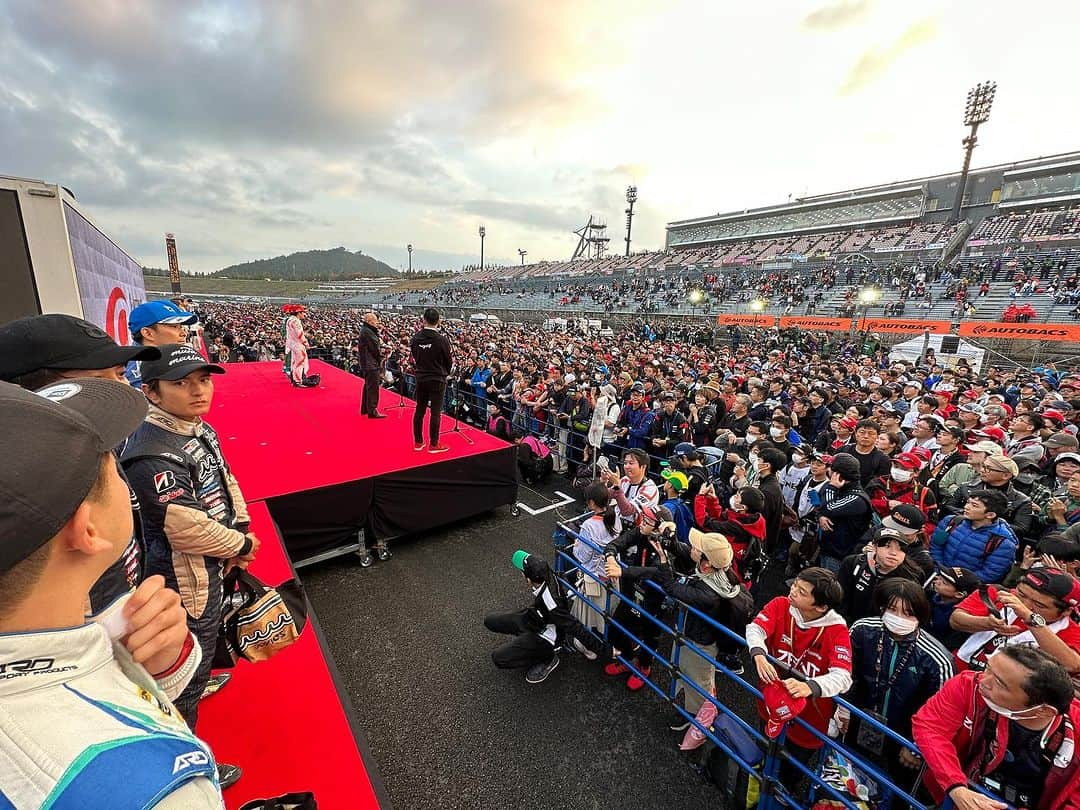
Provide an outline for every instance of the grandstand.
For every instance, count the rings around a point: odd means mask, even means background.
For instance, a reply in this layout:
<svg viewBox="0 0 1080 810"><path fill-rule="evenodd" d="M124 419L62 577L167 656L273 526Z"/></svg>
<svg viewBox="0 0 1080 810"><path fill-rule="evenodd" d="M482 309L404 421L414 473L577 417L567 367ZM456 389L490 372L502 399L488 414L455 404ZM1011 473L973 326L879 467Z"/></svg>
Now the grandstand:
<svg viewBox="0 0 1080 810"><path fill-rule="evenodd" d="M322 286L309 294L310 301L341 304L416 306L430 303L507 312L555 309L621 314L665 313L697 316L748 312L751 300L762 299L764 314L850 315L852 298L863 285L874 284L883 292L870 313L932 318L998 319L1009 303L1030 304L1041 321L1074 318L1075 296L1061 294L1056 279L1075 277L1080 268L1080 151L971 170L959 224L948 222L959 184L959 174L939 175L798 199L789 203L669 222L664 250L563 261L541 261L519 266L485 267L462 274L435 290L396 291ZM955 294L960 280L966 276L974 311L958 312ZM917 299L910 294L908 281L918 273L931 276ZM991 285L984 295L976 295L983 279ZM1022 281L1034 277L1034 289L1024 289Z"/></svg>

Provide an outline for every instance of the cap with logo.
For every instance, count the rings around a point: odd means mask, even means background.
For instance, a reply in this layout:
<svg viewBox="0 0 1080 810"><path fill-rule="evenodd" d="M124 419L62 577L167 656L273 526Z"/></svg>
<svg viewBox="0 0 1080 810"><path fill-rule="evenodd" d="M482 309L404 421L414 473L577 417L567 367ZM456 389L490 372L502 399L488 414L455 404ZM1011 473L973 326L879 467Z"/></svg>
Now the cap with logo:
<svg viewBox="0 0 1080 810"><path fill-rule="evenodd" d="M62 382L32 393L9 383L0 383L0 421L5 425L5 463L0 466L0 571L7 571L53 538L76 511L100 475L102 457L138 428L147 413L146 397L129 385L109 380L90 378Z"/></svg>
<svg viewBox="0 0 1080 810"><path fill-rule="evenodd" d="M193 348L186 344L166 344L159 347L161 354L159 359L140 362L139 369L143 383L158 380L174 381L179 380L196 371L204 369L215 374L226 373L223 367L209 362Z"/></svg>
<svg viewBox="0 0 1080 810"><path fill-rule="evenodd" d="M983 584L977 575L970 570L962 567L938 566L936 570L936 576L949 583L962 593L969 594L978 590Z"/></svg>
<svg viewBox="0 0 1080 810"><path fill-rule="evenodd" d="M697 458L697 449L691 442L680 442L673 447L672 456L674 458Z"/></svg>
<svg viewBox="0 0 1080 810"><path fill-rule="evenodd" d="M1053 597L1073 609L1080 607L1080 583L1074 577L1055 568L1041 567L1034 567L1029 569L1020 582L1035 590Z"/></svg>
<svg viewBox="0 0 1080 810"><path fill-rule="evenodd" d="M142 346L119 346L104 330L85 320L64 314L47 314L22 318L0 326L0 380L11 380L22 375L44 369L79 370L97 370L126 365L130 360L148 360L161 356L158 348Z"/></svg>
<svg viewBox="0 0 1080 810"><path fill-rule="evenodd" d="M163 300L145 302L136 307L129 313L128 322L132 335L138 335L142 328L153 326L157 324L172 324L191 325L198 322L198 315L194 313L183 310L171 301Z"/></svg>
<svg viewBox="0 0 1080 810"><path fill-rule="evenodd" d="M768 737L774 739L779 736L785 725L799 715L805 708L807 704L807 699L793 697L788 691L782 680L777 680L764 685L761 688L766 719L765 732Z"/></svg>
<svg viewBox="0 0 1080 810"><path fill-rule="evenodd" d="M908 535L916 533L923 528L926 522L926 517L920 509L913 504L899 504L891 510L889 515L882 520L882 527L900 532Z"/></svg>

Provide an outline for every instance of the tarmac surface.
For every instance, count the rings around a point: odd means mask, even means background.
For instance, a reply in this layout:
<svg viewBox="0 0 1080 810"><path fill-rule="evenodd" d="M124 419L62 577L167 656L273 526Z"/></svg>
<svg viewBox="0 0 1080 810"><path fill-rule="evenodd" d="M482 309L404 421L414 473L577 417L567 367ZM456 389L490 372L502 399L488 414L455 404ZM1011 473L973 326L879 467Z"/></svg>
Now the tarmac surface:
<svg viewBox="0 0 1080 810"><path fill-rule="evenodd" d="M497 670L489 653L504 640L483 627L484 613L521 608L531 603L531 593L510 558L518 548L554 559L551 535L557 518L567 519L583 511L580 502L532 515L523 509L515 518L507 507L442 530L391 544L393 559L364 570L350 556L302 570L301 577L318 617L392 806L398 810L507 810L569 810L678 808L682 810L723 807L722 795L690 767L695 759L677 750L682 734L667 730L673 711L651 690L629 693L622 679L605 678L598 663L565 654L558 669L542 684L528 685L522 671ZM554 491L571 492L568 481L557 475L537 491L521 487L518 500L537 510L562 499ZM755 713L744 692L719 677L718 694L748 719Z"/></svg>

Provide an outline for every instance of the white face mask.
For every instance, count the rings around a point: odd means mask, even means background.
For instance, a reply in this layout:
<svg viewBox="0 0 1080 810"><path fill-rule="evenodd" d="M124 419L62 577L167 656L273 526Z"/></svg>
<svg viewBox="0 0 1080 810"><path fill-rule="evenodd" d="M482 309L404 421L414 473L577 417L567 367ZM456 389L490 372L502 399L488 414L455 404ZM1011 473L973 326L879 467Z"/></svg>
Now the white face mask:
<svg viewBox="0 0 1080 810"><path fill-rule="evenodd" d="M918 619L902 615L893 611L885 611L882 616L882 620L886 629L892 633L899 636L905 636L909 635L917 630L919 626Z"/></svg>
<svg viewBox="0 0 1080 810"><path fill-rule="evenodd" d="M730 508L737 511L741 511L741 503L736 500L736 495L729 496L729 504Z"/></svg>
<svg viewBox="0 0 1080 810"><path fill-rule="evenodd" d="M1046 703L1020 710L1010 710L995 703L984 696L982 696L985 703L991 710L1008 719L1013 720L1031 720Z"/></svg>
<svg viewBox="0 0 1080 810"><path fill-rule="evenodd" d="M757 465L759 458L759 454L755 452L751 452L749 455L749 462L753 465Z"/></svg>
<svg viewBox="0 0 1080 810"><path fill-rule="evenodd" d="M806 459L803 455L793 454L792 458L792 462L796 465L801 465L805 463Z"/></svg>
<svg viewBox="0 0 1080 810"><path fill-rule="evenodd" d="M788 432L784 428L770 427L770 434L773 438L780 439L784 438Z"/></svg>
<svg viewBox="0 0 1080 810"><path fill-rule="evenodd" d="M905 482L910 481L914 474L914 472L903 468L895 466L891 468L891 476L894 481L899 482Z"/></svg>
<svg viewBox="0 0 1080 810"><path fill-rule="evenodd" d="M747 445L751 445L757 441L758 435L748 434L746 436L746 441Z"/></svg>

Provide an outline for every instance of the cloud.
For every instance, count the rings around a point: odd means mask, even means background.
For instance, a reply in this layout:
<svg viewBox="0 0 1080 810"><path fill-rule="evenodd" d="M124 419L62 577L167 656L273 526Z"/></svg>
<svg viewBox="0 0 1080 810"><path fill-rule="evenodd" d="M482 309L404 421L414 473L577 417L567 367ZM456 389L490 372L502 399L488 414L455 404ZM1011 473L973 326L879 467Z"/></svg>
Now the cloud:
<svg viewBox="0 0 1080 810"><path fill-rule="evenodd" d="M821 7L808 14L801 22L802 27L809 29L832 31L844 27L858 21L866 16L873 6L873 0L840 0Z"/></svg>
<svg viewBox="0 0 1080 810"><path fill-rule="evenodd" d="M850 71L840 91L841 95L851 95L863 89L885 74L892 65L911 50L934 39L938 33L938 25L932 17L912 24L894 41L880 50L865 51Z"/></svg>

